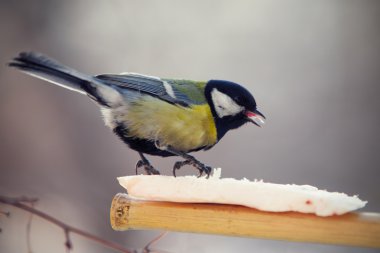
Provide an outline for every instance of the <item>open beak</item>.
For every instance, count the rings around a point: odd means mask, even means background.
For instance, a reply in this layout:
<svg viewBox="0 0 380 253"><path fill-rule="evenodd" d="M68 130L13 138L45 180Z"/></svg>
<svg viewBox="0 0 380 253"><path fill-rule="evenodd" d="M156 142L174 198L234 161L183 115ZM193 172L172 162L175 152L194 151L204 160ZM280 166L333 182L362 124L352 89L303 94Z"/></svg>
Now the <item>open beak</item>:
<svg viewBox="0 0 380 253"><path fill-rule="evenodd" d="M265 123L265 117L262 113L257 110L253 111L246 111L245 114L248 120L254 124L260 127L264 125Z"/></svg>

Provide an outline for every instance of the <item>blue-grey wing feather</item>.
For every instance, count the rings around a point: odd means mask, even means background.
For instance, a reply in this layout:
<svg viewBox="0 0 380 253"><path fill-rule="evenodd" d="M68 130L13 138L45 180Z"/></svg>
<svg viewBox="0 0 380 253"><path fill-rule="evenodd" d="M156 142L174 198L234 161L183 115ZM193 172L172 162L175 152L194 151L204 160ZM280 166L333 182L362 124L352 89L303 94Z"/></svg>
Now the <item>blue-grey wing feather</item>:
<svg viewBox="0 0 380 253"><path fill-rule="evenodd" d="M95 77L100 79L107 84L113 86L117 89L122 93L128 93L128 91L135 91L144 94L150 95L158 98L165 101L173 104L177 104L183 106L189 106L195 103L195 101L191 100L187 95L172 86L171 87L173 94L169 94L166 89L164 83L165 81L158 78L136 74L125 74L120 75L100 75Z"/></svg>

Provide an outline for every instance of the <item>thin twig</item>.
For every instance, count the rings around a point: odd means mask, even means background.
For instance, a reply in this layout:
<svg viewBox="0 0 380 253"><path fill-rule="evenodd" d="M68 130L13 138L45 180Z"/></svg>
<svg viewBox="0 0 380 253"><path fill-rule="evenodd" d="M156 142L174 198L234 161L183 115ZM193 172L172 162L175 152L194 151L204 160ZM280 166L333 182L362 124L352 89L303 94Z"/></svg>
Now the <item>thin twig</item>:
<svg viewBox="0 0 380 253"><path fill-rule="evenodd" d="M66 248L66 252L69 253L70 251L73 247L69 234L70 231L67 229L64 230L65 234L65 238L66 238L65 244Z"/></svg>
<svg viewBox="0 0 380 253"><path fill-rule="evenodd" d="M0 216L10 217L10 213L8 210L8 212L0 210ZM0 234L2 232L2 228L0 228Z"/></svg>
<svg viewBox="0 0 380 253"><path fill-rule="evenodd" d="M13 206L34 214L60 227L64 230L66 237L66 242L65 244L67 248L72 247L72 243L69 239L69 233L74 233L81 236L93 241L97 242L97 243L123 253L133 253L128 249L127 249L121 245L104 239L79 229L66 224L59 220L45 213L27 205L22 202L26 202L29 203L37 201L37 199L33 199L24 197L16 198L12 198L4 196L0 196L0 203L2 203Z"/></svg>
<svg viewBox="0 0 380 253"><path fill-rule="evenodd" d="M169 233L167 232L169 231L165 231L161 233L147 244L144 248L143 251L143 253L148 253L152 251L151 246L156 243L160 240Z"/></svg>
<svg viewBox="0 0 380 253"><path fill-rule="evenodd" d="M9 217L10 216L10 212L2 211L0 209L0 215L5 215L3 216Z"/></svg>
<svg viewBox="0 0 380 253"><path fill-rule="evenodd" d="M28 253L32 253L31 240L31 228L33 216L33 213L30 213L27 224L26 228L27 240L27 245ZM31 202L30 205L33 209L34 207L34 203L36 202Z"/></svg>

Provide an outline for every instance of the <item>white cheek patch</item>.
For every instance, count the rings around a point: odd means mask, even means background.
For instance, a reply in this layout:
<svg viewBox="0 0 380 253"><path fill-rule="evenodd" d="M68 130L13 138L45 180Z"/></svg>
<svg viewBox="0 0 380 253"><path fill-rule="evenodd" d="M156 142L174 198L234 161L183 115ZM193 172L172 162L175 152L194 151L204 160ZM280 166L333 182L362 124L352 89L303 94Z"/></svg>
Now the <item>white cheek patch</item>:
<svg viewBox="0 0 380 253"><path fill-rule="evenodd" d="M244 110L244 107L241 106L236 103L232 98L225 94L219 91L215 88L211 91L211 96L217 115L221 118L225 116L232 116L237 114Z"/></svg>

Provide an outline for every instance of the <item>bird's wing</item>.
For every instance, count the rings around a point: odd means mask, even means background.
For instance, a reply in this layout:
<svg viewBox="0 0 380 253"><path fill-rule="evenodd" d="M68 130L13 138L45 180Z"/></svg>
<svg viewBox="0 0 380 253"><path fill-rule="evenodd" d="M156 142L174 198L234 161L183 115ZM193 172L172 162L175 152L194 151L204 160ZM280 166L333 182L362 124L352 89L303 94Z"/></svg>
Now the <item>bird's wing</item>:
<svg viewBox="0 0 380 253"><path fill-rule="evenodd" d="M205 84L204 82L199 82L183 80L166 79L131 73L115 75L100 75L95 77L108 84L115 87L123 93L123 90L130 91L130 90L156 97L172 104L177 104L183 106L189 106L193 104L202 104L207 103L203 93Z"/></svg>
<svg viewBox="0 0 380 253"><path fill-rule="evenodd" d="M192 102L194 104L203 104L207 103L204 92L206 84L206 82L202 81L196 81L180 79L163 79L163 81L169 84L176 90L188 97Z"/></svg>

